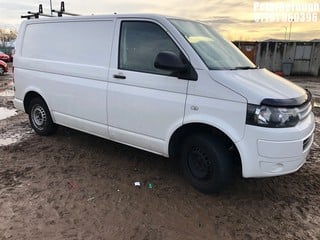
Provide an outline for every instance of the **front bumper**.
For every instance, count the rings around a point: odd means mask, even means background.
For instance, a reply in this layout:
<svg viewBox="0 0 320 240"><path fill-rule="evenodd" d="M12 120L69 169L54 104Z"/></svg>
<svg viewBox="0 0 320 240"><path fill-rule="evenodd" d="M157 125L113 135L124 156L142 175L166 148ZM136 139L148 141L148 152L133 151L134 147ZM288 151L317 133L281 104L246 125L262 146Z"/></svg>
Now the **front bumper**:
<svg viewBox="0 0 320 240"><path fill-rule="evenodd" d="M265 177L282 175L297 171L305 162L311 148L313 140L313 134L315 126L313 112L310 115L296 126L291 128L268 128L246 125L245 135L243 139L236 144L240 153L242 162L242 171L243 177Z"/></svg>

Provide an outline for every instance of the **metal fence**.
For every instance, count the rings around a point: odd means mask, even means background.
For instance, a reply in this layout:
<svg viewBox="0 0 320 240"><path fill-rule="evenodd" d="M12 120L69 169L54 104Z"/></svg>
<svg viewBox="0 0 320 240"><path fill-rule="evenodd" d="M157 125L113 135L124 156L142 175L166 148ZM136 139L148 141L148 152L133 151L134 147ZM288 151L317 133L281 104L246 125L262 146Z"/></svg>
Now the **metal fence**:
<svg viewBox="0 0 320 240"><path fill-rule="evenodd" d="M244 42L234 42L235 45L240 48L242 52L246 55L257 65L261 67L264 67L274 72L279 72L285 75L305 75L320 76L320 41L300 42L275 41L255 42L250 42L246 41Z"/></svg>

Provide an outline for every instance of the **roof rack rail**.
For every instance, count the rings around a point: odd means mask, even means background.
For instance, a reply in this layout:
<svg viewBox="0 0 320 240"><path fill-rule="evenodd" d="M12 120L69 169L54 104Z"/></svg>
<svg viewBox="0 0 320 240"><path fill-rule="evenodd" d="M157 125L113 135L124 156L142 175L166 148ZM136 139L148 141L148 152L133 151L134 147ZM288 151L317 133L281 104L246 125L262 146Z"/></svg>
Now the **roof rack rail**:
<svg viewBox="0 0 320 240"><path fill-rule="evenodd" d="M67 12L65 10L65 6L64 1L61 2L60 11L55 10L53 9L51 10L51 15L49 14L44 14L43 12L43 8L42 4L39 4L39 8L38 12L34 12L30 11L27 12L27 15L22 15L21 18L33 19L37 19L41 16L48 17L56 17L52 15L52 13L57 13L58 18L59 17L62 17L63 15L76 16L80 16L80 14L78 14Z"/></svg>
<svg viewBox="0 0 320 240"><path fill-rule="evenodd" d="M33 18L37 19L40 17L38 16L53 17L52 15L44 14L43 12L43 8L42 4L39 4L39 8L38 12L34 12L30 11L27 12L28 15L24 15L20 17L22 18L33 19Z"/></svg>
<svg viewBox="0 0 320 240"><path fill-rule="evenodd" d="M65 6L64 1L61 2L60 11L59 11L52 9L54 10L50 10L54 13L57 13L58 15L58 17L62 17L64 15L76 16L80 16L80 14L78 14L67 12L65 10Z"/></svg>

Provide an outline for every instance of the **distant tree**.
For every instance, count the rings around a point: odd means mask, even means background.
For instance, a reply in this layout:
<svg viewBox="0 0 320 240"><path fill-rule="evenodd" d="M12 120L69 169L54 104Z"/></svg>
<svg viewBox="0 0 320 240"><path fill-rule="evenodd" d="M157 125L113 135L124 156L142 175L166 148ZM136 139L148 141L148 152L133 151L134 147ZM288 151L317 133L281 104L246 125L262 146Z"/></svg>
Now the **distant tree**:
<svg viewBox="0 0 320 240"><path fill-rule="evenodd" d="M8 43L16 39L17 35L17 31L16 30L0 29L0 46L5 47L6 47Z"/></svg>

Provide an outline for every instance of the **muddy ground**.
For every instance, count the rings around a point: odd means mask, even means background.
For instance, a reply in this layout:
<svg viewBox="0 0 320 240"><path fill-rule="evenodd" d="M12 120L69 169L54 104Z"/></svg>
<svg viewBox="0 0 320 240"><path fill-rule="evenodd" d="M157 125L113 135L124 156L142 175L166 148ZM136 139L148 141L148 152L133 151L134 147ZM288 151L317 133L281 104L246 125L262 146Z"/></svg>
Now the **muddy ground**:
<svg viewBox="0 0 320 240"><path fill-rule="evenodd" d="M41 137L31 131L26 114L19 112L14 116L0 121L0 139L5 143L17 141L18 142L0 147L0 239L135 239L144 240L179 239L183 240L194 239L320 239L320 133L317 129L313 146L307 162L302 169L293 174L280 177L260 179L244 179L237 177L233 185L220 195L204 195L196 191L186 183L176 165L173 161L142 151L66 128L60 127L56 135L49 137ZM10 88L11 74L0 78L0 107L12 108L12 91L2 91ZM301 85L311 84L316 92L320 78L311 78L309 82L293 79ZM320 122L320 108L315 108L317 126ZM135 181L140 181L143 185L137 188L133 185ZM148 189L148 183L152 183L153 187Z"/></svg>

